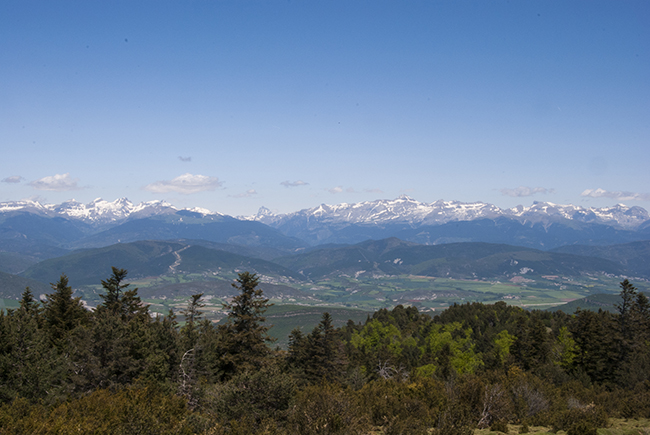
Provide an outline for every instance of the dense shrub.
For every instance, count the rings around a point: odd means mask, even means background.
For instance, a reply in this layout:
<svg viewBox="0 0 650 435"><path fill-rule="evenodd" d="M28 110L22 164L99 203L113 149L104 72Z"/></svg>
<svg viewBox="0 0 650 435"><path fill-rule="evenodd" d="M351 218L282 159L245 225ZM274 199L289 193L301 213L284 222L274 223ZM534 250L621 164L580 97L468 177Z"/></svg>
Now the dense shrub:
<svg viewBox="0 0 650 435"><path fill-rule="evenodd" d="M293 378L288 374L282 373L275 367L268 367L256 372L246 372L236 376L226 382L206 387L201 409L214 419L223 422L247 419L256 429L264 420L286 421L289 408L296 392L296 384Z"/></svg>
<svg viewBox="0 0 650 435"><path fill-rule="evenodd" d="M82 398L61 404L49 410L38 405L31 405L22 399L17 399L11 404L0 407L0 434L41 434L45 435L54 434L63 435L85 433L107 433L118 435L140 434L145 435L168 434L191 434L204 431L210 427L209 422L197 415L193 416L186 406L185 400L150 387L140 388L131 387L114 392L107 390L98 390Z"/></svg>
<svg viewBox="0 0 650 435"><path fill-rule="evenodd" d="M355 402L355 398L347 391L336 385L328 384L307 387L297 395L296 403L293 407L289 416L288 431L293 434L308 435L347 435L364 434L368 432L370 425L368 417Z"/></svg>
<svg viewBox="0 0 650 435"><path fill-rule="evenodd" d="M490 425L490 430L496 432L508 433L509 431L508 426L506 421L502 420L496 420Z"/></svg>
<svg viewBox="0 0 650 435"><path fill-rule="evenodd" d="M577 424L580 424L580 428L587 430L589 428L600 428L608 426L608 418L606 412L601 408L592 404L581 408L574 408L559 412L554 413L552 424L553 431L563 430L567 431Z"/></svg>

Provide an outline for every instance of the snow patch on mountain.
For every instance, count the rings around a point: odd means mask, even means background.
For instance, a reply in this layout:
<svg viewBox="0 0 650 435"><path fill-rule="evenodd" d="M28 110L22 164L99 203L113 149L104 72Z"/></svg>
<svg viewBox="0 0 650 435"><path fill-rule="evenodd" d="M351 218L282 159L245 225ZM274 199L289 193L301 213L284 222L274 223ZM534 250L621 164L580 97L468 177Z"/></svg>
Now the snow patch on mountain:
<svg viewBox="0 0 650 435"><path fill-rule="evenodd" d="M134 218L143 218L156 215L173 214L181 210L169 203L161 200L148 201L135 205L126 198L121 198L111 202L98 198L87 204L81 203L73 199L60 204L42 204L36 201L26 200L0 203L0 213L5 213L21 211L38 214L50 217L62 217L79 220L94 225L117 223ZM211 215L220 216L224 215L203 208L195 207L186 210L206 216Z"/></svg>
<svg viewBox="0 0 650 435"><path fill-rule="evenodd" d="M521 221L550 223L562 220L574 220L584 222L606 224L632 230L650 219L648 212L640 207L628 207L622 204L611 207L599 208L586 208L573 205L560 205L548 202L534 202L529 208L521 205L508 209L502 209L494 205L482 202L468 203L440 200L430 203L419 202L405 195L393 200L378 200L351 204L343 203L335 205L322 204L316 207L286 214L274 214L264 207L255 215L239 219L255 220L277 228L291 221L302 221L314 224L382 224L397 223L417 226L426 225L438 225L450 222L505 217Z"/></svg>

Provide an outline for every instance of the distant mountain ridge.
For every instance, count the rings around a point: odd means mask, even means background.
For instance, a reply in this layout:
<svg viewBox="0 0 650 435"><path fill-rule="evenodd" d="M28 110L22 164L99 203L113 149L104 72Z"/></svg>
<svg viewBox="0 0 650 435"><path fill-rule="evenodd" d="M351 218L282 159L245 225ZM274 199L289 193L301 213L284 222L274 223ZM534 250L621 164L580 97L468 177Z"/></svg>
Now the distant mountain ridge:
<svg viewBox="0 0 650 435"><path fill-rule="evenodd" d="M556 220L574 220L579 222L605 224L624 229L635 229L650 220L650 216L646 210L638 206L630 207L620 204L611 207L597 208L588 208L572 205L560 205L547 202L535 202L529 208L521 205L508 209L502 209L494 205L480 202L470 203L439 200L432 203L424 203L413 199L405 194L393 200L378 200L351 204L343 203L336 205L322 204L316 207L286 214L274 214L264 207L254 216L245 217L245 219L258 221L278 228L289 221L301 219L311 221L336 223L373 224L401 223L419 226L442 224L455 221L468 221L486 218L493 219L500 217L512 218L524 222L552 222Z"/></svg>
<svg viewBox="0 0 650 435"><path fill-rule="evenodd" d="M111 202L98 198L87 204L72 200L59 204L42 204L37 201L26 200L20 201L0 202L0 214L20 211L50 217L61 217L78 220L91 225L98 225L115 223L134 218L141 218L164 214L173 214L180 210L185 210L205 216L210 215L223 216L223 214L200 208L179 209L167 202L158 200L145 202L135 205L126 198L121 198Z"/></svg>
<svg viewBox="0 0 650 435"><path fill-rule="evenodd" d="M440 224L456 221L468 221L485 218L493 219L499 217L516 218L521 221L540 222L550 222L554 219L564 219L609 225L624 229L635 229L650 220L650 214L643 208L636 206L630 207L620 204L610 207L595 208L570 205L560 205L548 202L534 202L529 208L521 205L507 209L502 209L494 205L482 202L468 203L439 200L432 203L426 203L415 200L406 195L402 195L396 199L368 201L350 204L344 203L334 205L322 204L316 207L285 214L275 214L265 207L261 207L259 212L252 216L238 216L238 220L253 220L277 227L290 220L302 218L324 222L342 222L360 224L406 223L418 226ZM199 207L180 209L165 201L157 200L134 204L126 198L121 198L111 202L98 198L87 204L72 200L59 204L45 204L29 200L0 202L0 215L10 212L21 211L52 217L62 217L79 220L91 224L115 223L129 219L146 217L163 214L173 214L179 211L187 211L205 216L225 216L224 214Z"/></svg>
<svg viewBox="0 0 650 435"><path fill-rule="evenodd" d="M49 257L45 253L52 247L68 249L89 248L142 240L199 239L235 245L264 247L283 250L286 254L306 247L327 244L351 244L394 237L420 244L431 245L464 242L481 242L507 244L547 250L566 245L610 245L650 239L650 216L645 209L618 204L612 207L592 208L535 201L530 207L519 206L506 209L482 202L468 203L441 200L425 204L404 195L392 200L378 200L351 204L323 205L286 214L275 214L263 207L256 215L237 218L202 208L180 209L164 201L151 201L134 204L124 197L111 202L99 198L85 205L73 200L58 204L44 204L34 201L0 202L0 251L16 252L42 259Z"/></svg>
<svg viewBox="0 0 650 435"><path fill-rule="evenodd" d="M622 275L628 272L623 265L607 259L544 251L508 245L483 243L455 243L439 245L419 245L394 238L366 241L350 246L319 249L296 255L274 259L274 262L314 280L322 279L344 275L351 276L380 277L384 275L403 275L408 274L421 276L446 277L458 279L503 278L526 274L545 275L562 275L601 274Z"/></svg>
<svg viewBox="0 0 650 435"><path fill-rule="evenodd" d="M394 200L380 200L351 204L323 205L287 214L274 214L264 207L257 214L245 218L264 223L279 230L286 235L304 240L313 245L335 243L357 243L364 240L394 237L422 244L438 244L460 242L483 242L511 244L542 249L549 249L568 244L591 244L596 245L622 243L650 239L650 216L646 210L640 207L629 207L622 204L601 208L588 208L571 205L561 205L545 202L535 202L529 207L519 206L508 209L501 209L494 205L480 202L472 203L439 200L432 203L423 203L404 195Z"/></svg>

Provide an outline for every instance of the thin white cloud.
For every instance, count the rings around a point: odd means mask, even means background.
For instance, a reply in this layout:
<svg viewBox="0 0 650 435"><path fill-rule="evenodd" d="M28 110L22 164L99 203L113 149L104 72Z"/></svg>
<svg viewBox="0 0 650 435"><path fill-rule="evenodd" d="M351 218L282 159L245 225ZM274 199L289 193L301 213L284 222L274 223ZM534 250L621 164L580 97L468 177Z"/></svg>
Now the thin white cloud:
<svg viewBox="0 0 650 435"><path fill-rule="evenodd" d="M21 176L16 175L14 176L10 176L3 179L0 181L7 183L20 183L20 182L25 179Z"/></svg>
<svg viewBox="0 0 650 435"><path fill-rule="evenodd" d="M347 189L346 187L346 192L351 193L356 193L355 189L352 187L348 187Z"/></svg>
<svg viewBox="0 0 650 435"><path fill-rule="evenodd" d="M35 181L29 183L30 186L38 190L61 191L66 191L79 190L82 188L78 186L79 179L70 177L69 172L64 174L58 174L51 176L47 176Z"/></svg>
<svg viewBox="0 0 650 435"><path fill-rule="evenodd" d="M517 197L523 197L532 196L536 194L545 194L554 193L556 190L542 187L530 187L520 186L514 189L504 188L500 190L502 194L506 196Z"/></svg>
<svg viewBox="0 0 650 435"><path fill-rule="evenodd" d="M343 190L342 186L336 186L336 187L328 189L327 190L332 194L337 194L342 192Z"/></svg>
<svg viewBox="0 0 650 435"><path fill-rule="evenodd" d="M292 182L288 181L284 181L279 184L283 185L285 187L294 187L307 185L310 184L301 180L299 180Z"/></svg>
<svg viewBox="0 0 650 435"><path fill-rule="evenodd" d="M581 196L585 197L600 198L609 198L619 200L631 200L650 201L650 193L638 193L626 191L608 191L601 188L595 189L587 189L582 192Z"/></svg>
<svg viewBox="0 0 650 435"><path fill-rule="evenodd" d="M373 188L371 189L364 189L364 192L367 193L384 193L383 191L377 188Z"/></svg>
<svg viewBox="0 0 650 435"><path fill-rule="evenodd" d="M244 193L242 193L235 195L229 195L232 197L237 198L241 198L250 197L254 195L257 195L257 193L254 189L250 189Z"/></svg>
<svg viewBox="0 0 650 435"><path fill-rule="evenodd" d="M183 162L191 162L192 158L191 156L186 157L180 156L179 155L178 159Z"/></svg>
<svg viewBox="0 0 650 435"><path fill-rule="evenodd" d="M211 191L221 186L222 184L217 177L213 177L201 175L195 175L187 173L170 180L164 180L155 182L144 187L143 189L155 193L163 193L174 192L184 194L191 194L206 191Z"/></svg>

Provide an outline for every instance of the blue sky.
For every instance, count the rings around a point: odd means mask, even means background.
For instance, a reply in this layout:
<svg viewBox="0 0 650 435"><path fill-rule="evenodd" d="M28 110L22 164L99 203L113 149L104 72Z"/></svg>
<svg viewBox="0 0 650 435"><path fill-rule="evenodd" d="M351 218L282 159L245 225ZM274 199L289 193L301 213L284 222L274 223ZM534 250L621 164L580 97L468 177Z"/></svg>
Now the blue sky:
<svg viewBox="0 0 650 435"><path fill-rule="evenodd" d="M619 203L650 207L650 4L646 1L217 1L55 1L4 0L0 5L0 171L0 202L30 198L50 203L126 197L135 202L164 199L180 207L202 207L232 215L253 214L262 205L278 212L288 212L325 203L355 202L408 195L425 203L437 200L482 201L505 207L541 201L599 207Z"/></svg>

